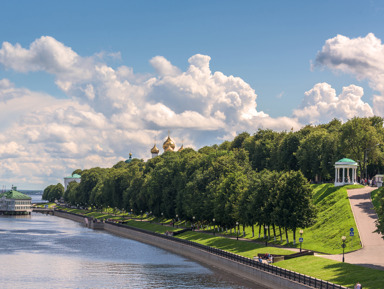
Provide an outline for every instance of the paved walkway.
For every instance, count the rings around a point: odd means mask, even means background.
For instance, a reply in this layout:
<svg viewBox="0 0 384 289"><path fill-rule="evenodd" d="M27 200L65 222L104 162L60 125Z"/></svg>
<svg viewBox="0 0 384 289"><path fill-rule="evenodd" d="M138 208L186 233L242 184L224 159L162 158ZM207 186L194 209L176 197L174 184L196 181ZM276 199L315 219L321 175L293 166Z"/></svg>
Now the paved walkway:
<svg viewBox="0 0 384 289"><path fill-rule="evenodd" d="M382 239L380 235L374 232L376 230L375 221L377 220L377 216L373 208L373 205L370 198L370 192L377 188L365 187L364 188L358 189L348 190L348 195L359 233L363 248L357 251L345 254L345 262L374 268L384 270L384 239ZM342 255L323 255L322 257L340 261L342 260Z"/></svg>

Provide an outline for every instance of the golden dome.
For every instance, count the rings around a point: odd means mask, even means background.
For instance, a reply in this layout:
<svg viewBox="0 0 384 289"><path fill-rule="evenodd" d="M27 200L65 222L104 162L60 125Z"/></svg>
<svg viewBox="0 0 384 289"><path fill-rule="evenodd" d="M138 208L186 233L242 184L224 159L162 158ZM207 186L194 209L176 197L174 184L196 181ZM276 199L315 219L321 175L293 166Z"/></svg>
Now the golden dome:
<svg viewBox="0 0 384 289"><path fill-rule="evenodd" d="M154 154L158 154L159 153L159 149L156 147L156 143L151 150L151 153Z"/></svg>
<svg viewBox="0 0 384 289"><path fill-rule="evenodd" d="M164 151L171 151L169 150L173 151L175 148L175 142L168 136L167 140L163 143L163 147Z"/></svg>

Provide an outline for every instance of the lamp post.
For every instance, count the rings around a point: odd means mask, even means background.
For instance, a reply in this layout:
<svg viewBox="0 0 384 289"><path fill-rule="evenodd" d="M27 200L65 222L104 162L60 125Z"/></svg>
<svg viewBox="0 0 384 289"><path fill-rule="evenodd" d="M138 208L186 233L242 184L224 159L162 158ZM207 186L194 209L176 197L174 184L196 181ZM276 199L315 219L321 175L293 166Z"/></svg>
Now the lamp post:
<svg viewBox="0 0 384 289"><path fill-rule="evenodd" d="M346 243L346 236L342 236L342 243L343 253L342 262L346 261L345 260L344 255L344 251L346 246L345 241Z"/></svg>
<svg viewBox="0 0 384 289"><path fill-rule="evenodd" d="M193 216L193 231L195 231L195 216Z"/></svg>
<svg viewBox="0 0 384 289"><path fill-rule="evenodd" d="M300 240L299 238L300 246L300 252L302 252L302 245L303 239L302 238L303 230L302 229L299 231L300 235Z"/></svg>
<svg viewBox="0 0 384 289"><path fill-rule="evenodd" d="M265 232L269 231L268 230L268 225L265 225ZM266 246L268 246L268 237L266 237Z"/></svg>
<svg viewBox="0 0 384 289"><path fill-rule="evenodd" d="M239 229L238 231L239 222L236 222L236 224L237 229L236 236L238 241L238 235L239 231L238 233Z"/></svg>
<svg viewBox="0 0 384 289"><path fill-rule="evenodd" d="M175 222L178 221L178 214L176 214L176 218ZM177 226L178 229L178 222L176 226Z"/></svg>
<svg viewBox="0 0 384 289"><path fill-rule="evenodd" d="M163 211L161 214L162 218L161 216L161 225L163 225L163 221L162 223L163 217Z"/></svg>
<svg viewBox="0 0 384 289"><path fill-rule="evenodd" d="M141 215L141 223L143 219L142 210L140 211Z"/></svg>
<svg viewBox="0 0 384 289"><path fill-rule="evenodd" d="M213 225L214 227L213 232L214 237L215 235L215 218L213 218Z"/></svg>

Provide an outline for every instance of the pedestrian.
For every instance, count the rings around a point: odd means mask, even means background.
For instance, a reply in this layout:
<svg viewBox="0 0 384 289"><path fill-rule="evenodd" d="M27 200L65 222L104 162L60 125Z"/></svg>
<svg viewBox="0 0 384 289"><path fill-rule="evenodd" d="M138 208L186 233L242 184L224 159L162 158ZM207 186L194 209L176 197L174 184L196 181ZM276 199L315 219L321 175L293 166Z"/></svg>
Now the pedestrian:
<svg viewBox="0 0 384 289"><path fill-rule="evenodd" d="M354 287L354 289L362 289L362 286L358 281Z"/></svg>

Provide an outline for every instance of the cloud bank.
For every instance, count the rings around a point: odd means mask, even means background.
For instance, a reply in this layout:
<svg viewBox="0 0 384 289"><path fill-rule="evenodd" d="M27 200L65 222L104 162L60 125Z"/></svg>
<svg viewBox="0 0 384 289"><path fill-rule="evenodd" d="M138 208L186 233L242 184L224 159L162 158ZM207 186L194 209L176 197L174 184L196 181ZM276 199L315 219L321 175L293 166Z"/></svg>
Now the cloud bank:
<svg viewBox="0 0 384 289"><path fill-rule="evenodd" d="M102 53L84 57L79 55L71 48L49 36L43 36L24 48L20 45L3 42L0 51L0 65L6 70L22 73L44 72L53 75L56 86L65 93L67 99L58 99L51 95L18 87L7 79L0 79L0 160L0 182L26 183L31 187L43 188L47 185L62 181L62 177L79 168L83 169L98 166L107 167L127 158L129 151L137 158L150 158L150 149L156 139L160 147L169 129L177 144L197 148L209 144L219 143L226 139L231 139L239 132L246 131L253 133L259 128L269 128L277 130L299 129L303 124L327 122L335 117L345 120L354 116L373 116L372 108L362 100L363 88L350 84L337 96L335 91L328 83L319 83L305 93L302 104L291 115L274 118L257 108L257 95L254 89L241 78L210 70L210 56L197 54L188 59L188 67L184 72L162 56L156 56L149 60L156 73L136 74L131 67L123 65L116 68L110 66ZM358 52L347 57L342 52L348 48L338 50L334 40L329 39L316 59L316 65L355 74L357 78L366 78L380 92L379 78L367 68L365 73L358 69L353 70L352 58L357 57ZM382 49L375 37L371 34L366 41ZM339 42L355 41L337 36ZM370 63L367 58L361 57L360 62Z"/></svg>

